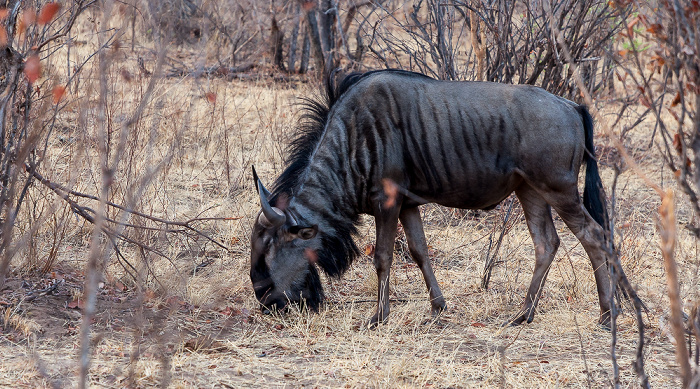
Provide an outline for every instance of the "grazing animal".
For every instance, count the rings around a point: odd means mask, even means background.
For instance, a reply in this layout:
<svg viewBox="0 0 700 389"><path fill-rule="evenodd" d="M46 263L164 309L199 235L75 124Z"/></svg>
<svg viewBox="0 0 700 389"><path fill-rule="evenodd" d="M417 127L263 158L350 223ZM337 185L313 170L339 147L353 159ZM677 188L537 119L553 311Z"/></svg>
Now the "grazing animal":
<svg viewBox="0 0 700 389"><path fill-rule="evenodd" d="M534 86L476 82L442 82L420 74L397 70L383 70L349 75L336 85L328 78L325 98L306 101L306 111L296 138L291 143L287 166L269 193L252 169L262 206L252 230L250 278L263 311L283 308L287 303L304 301L309 308L317 310L324 296L317 267L333 278L343 275L359 252L353 240L360 213L376 217L376 243L374 262L378 278L377 308L369 326L385 321L389 312L389 277L398 220L403 226L410 252L421 271L428 289L433 315L445 309L445 300L432 270L418 206L426 202L467 209L491 209L514 191L521 203L535 249L536 265L522 308L508 321L514 325L532 321L543 284L560 242L550 213L553 207L587 251L595 274L601 311L600 324L609 325L611 294L606 239L607 211L594 152L592 119L586 108ZM582 203L577 186L579 168L586 161L585 189Z"/></svg>

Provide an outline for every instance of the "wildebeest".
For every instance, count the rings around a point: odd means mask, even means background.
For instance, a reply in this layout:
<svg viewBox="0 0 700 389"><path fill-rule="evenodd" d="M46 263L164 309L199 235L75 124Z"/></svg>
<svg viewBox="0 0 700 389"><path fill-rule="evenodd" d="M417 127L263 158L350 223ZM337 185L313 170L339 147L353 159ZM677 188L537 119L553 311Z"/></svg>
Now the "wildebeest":
<svg viewBox="0 0 700 389"><path fill-rule="evenodd" d="M252 231L250 275L257 298L264 311L283 308L287 303L304 301L309 308L317 310L324 296L317 268L334 277L342 276L359 252L353 240L360 213L376 217L376 244L374 260L378 278L378 302L370 326L384 321L389 313L389 277L398 220L403 225L410 253L422 272L429 292L433 315L445 309L445 301L432 270L418 206L426 201L463 209L490 209L514 192L519 199L535 246L536 267L522 307L509 322L515 324L532 321L542 287L560 242L550 213L553 207L586 249L594 270L601 310L600 325L609 325L611 292L605 239L607 212L594 152L592 119L586 108L533 86L477 82L442 82L420 74L397 70L383 70L349 75L337 84L329 76L324 98L306 100L306 110L296 137L290 145L286 168L268 193L254 170L254 178L262 205ZM586 161L585 189L582 203L577 186L579 168Z"/></svg>

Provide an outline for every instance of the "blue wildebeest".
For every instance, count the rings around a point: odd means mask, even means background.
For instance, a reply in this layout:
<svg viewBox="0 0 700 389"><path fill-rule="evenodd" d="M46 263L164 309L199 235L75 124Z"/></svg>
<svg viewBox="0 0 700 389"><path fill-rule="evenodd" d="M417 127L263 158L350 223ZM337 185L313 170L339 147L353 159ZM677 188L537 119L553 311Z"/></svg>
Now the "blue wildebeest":
<svg viewBox="0 0 700 389"><path fill-rule="evenodd" d="M533 86L518 86L481 82L449 82L435 80L424 75L398 70L384 70L350 75L335 85L330 76L324 98L306 101L306 111L295 139L291 143L286 167L269 193L253 171L262 206L252 231L250 274L256 296L264 311L283 308L287 303L304 301L309 308L317 310L324 297L317 266L330 276L341 276L359 253L353 239L360 213L376 217L376 245L374 259L378 280L378 303L370 325L384 321L389 313L389 277L398 220L402 223L411 255L421 270L428 289L433 315L445 309L445 300L432 270L418 206L425 201L463 209L491 209L514 191L519 199L535 246L536 265L522 308L508 321L514 325L532 321L543 284L560 242L550 213L553 207L581 242L590 259L594 271L601 311L600 324L609 325L611 292L605 240L607 211L594 153L592 120L586 108ZM582 203L577 186L579 168L586 161L585 189Z"/></svg>

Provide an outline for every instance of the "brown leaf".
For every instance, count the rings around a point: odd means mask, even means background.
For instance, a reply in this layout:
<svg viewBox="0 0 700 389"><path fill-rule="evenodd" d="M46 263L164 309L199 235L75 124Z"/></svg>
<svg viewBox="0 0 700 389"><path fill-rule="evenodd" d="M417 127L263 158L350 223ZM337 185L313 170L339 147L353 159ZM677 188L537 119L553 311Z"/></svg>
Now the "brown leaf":
<svg viewBox="0 0 700 389"><path fill-rule="evenodd" d="M217 95L211 92L207 92L205 96L210 103L215 104Z"/></svg>
<svg viewBox="0 0 700 389"><path fill-rule="evenodd" d="M122 78L127 82L131 82L133 78L131 74L127 69L123 68L122 68L120 72Z"/></svg>
<svg viewBox="0 0 700 389"><path fill-rule="evenodd" d="M482 328L486 327L486 325L482 323L476 322L475 322L471 323L472 328L473 327Z"/></svg>
<svg viewBox="0 0 700 389"><path fill-rule="evenodd" d="M629 37L633 36L634 32L633 28L639 21L639 17L636 17L630 21L627 26L627 33Z"/></svg>
<svg viewBox="0 0 700 389"><path fill-rule="evenodd" d="M648 99L645 95L641 95L640 98L640 103L647 108L651 108L651 104Z"/></svg>
<svg viewBox="0 0 700 389"><path fill-rule="evenodd" d="M314 1L303 1L302 4L303 9L307 12L310 11L315 8L316 2Z"/></svg>
<svg viewBox="0 0 700 389"><path fill-rule="evenodd" d="M83 310L84 308L84 300L83 300L79 298L75 298L75 299L68 303L67 306L69 308L74 309L78 309Z"/></svg>
<svg viewBox="0 0 700 389"><path fill-rule="evenodd" d="M668 110L668 111L671 115L676 121L680 122L680 120L678 116L673 110L669 109Z"/></svg>
<svg viewBox="0 0 700 389"><path fill-rule="evenodd" d="M648 32L652 34L657 35L661 32L663 31L663 27L661 24L655 23L653 24L651 24L647 29Z"/></svg>
<svg viewBox="0 0 700 389"><path fill-rule="evenodd" d="M671 106L674 107L680 103L681 99L681 94L679 90L674 98L671 103Z"/></svg>
<svg viewBox="0 0 700 389"><path fill-rule="evenodd" d="M682 139L679 133L677 133L674 135L673 146L678 153L681 154L682 154Z"/></svg>
<svg viewBox="0 0 700 389"><path fill-rule="evenodd" d="M24 66L24 73L30 83L34 83L41 75L41 66L40 61L38 55L34 54L27 59Z"/></svg>
<svg viewBox="0 0 700 389"><path fill-rule="evenodd" d="M368 244L366 246L365 245L364 254L368 256L372 256L374 254L375 250L375 246L372 244Z"/></svg>
<svg viewBox="0 0 700 389"><path fill-rule="evenodd" d="M652 66L660 67L664 65L665 63L665 59L662 57L658 55L654 54L651 58L651 62Z"/></svg>
<svg viewBox="0 0 700 389"><path fill-rule="evenodd" d="M145 293L144 294L144 301L148 302L154 300L156 297L156 293L151 289L146 289Z"/></svg>
<svg viewBox="0 0 700 389"><path fill-rule="evenodd" d="M61 86L55 86L52 91L53 103L56 104L60 102L65 93L65 87Z"/></svg>
<svg viewBox="0 0 700 389"><path fill-rule="evenodd" d="M386 178L382 180L384 192L387 197L383 205L387 208L391 208L396 205L396 201L398 194L398 185L391 179Z"/></svg>
<svg viewBox="0 0 700 389"><path fill-rule="evenodd" d="M36 20L36 13L34 9L30 8L24 10L21 15L19 19L18 28L18 32L20 35L24 33L28 27L34 24Z"/></svg>
<svg viewBox="0 0 700 389"><path fill-rule="evenodd" d="M318 258L316 251L310 248L306 248L304 252L304 254L309 264L314 264L317 262Z"/></svg>
<svg viewBox="0 0 700 389"><path fill-rule="evenodd" d="M47 24L53 19L61 7L57 2L51 2L44 5L40 11L37 19L38 23L42 25Z"/></svg>

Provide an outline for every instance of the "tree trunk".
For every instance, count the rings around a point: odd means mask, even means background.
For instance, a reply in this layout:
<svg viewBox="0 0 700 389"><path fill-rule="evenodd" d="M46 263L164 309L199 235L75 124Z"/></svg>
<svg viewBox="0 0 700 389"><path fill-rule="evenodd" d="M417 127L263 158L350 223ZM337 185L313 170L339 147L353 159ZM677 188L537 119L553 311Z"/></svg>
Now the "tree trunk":
<svg viewBox="0 0 700 389"><path fill-rule="evenodd" d="M280 30L276 20L276 18L273 14L272 20L270 41L271 49L271 53L273 58L273 62L275 66L282 70L285 70L285 67L283 57L283 51L284 33Z"/></svg>
<svg viewBox="0 0 700 389"><path fill-rule="evenodd" d="M320 19L320 37L324 54L326 61L325 67L328 69L335 67L336 63L336 36L335 32L336 28L336 22L337 8L334 0L321 0Z"/></svg>
<svg viewBox="0 0 700 389"><path fill-rule="evenodd" d="M321 75L325 72L325 62L324 53L319 33L319 28L314 9L309 9L306 13L306 18L308 29L308 34L314 59L315 69L318 74Z"/></svg>
<svg viewBox="0 0 700 389"><path fill-rule="evenodd" d="M289 49L288 57L288 61L287 68L289 72L293 73L295 68L296 56L298 36L299 32L300 18L300 5L298 2L295 9L295 23L291 33Z"/></svg>
<svg viewBox="0 0 700 389"><path fill-rule="evenodd" d="M300 74L305 74L308 69L309 60L310 56L310 43L309 34L307 30L304 34L304 38L303 40L301 57L299 71Z"/></svg>

